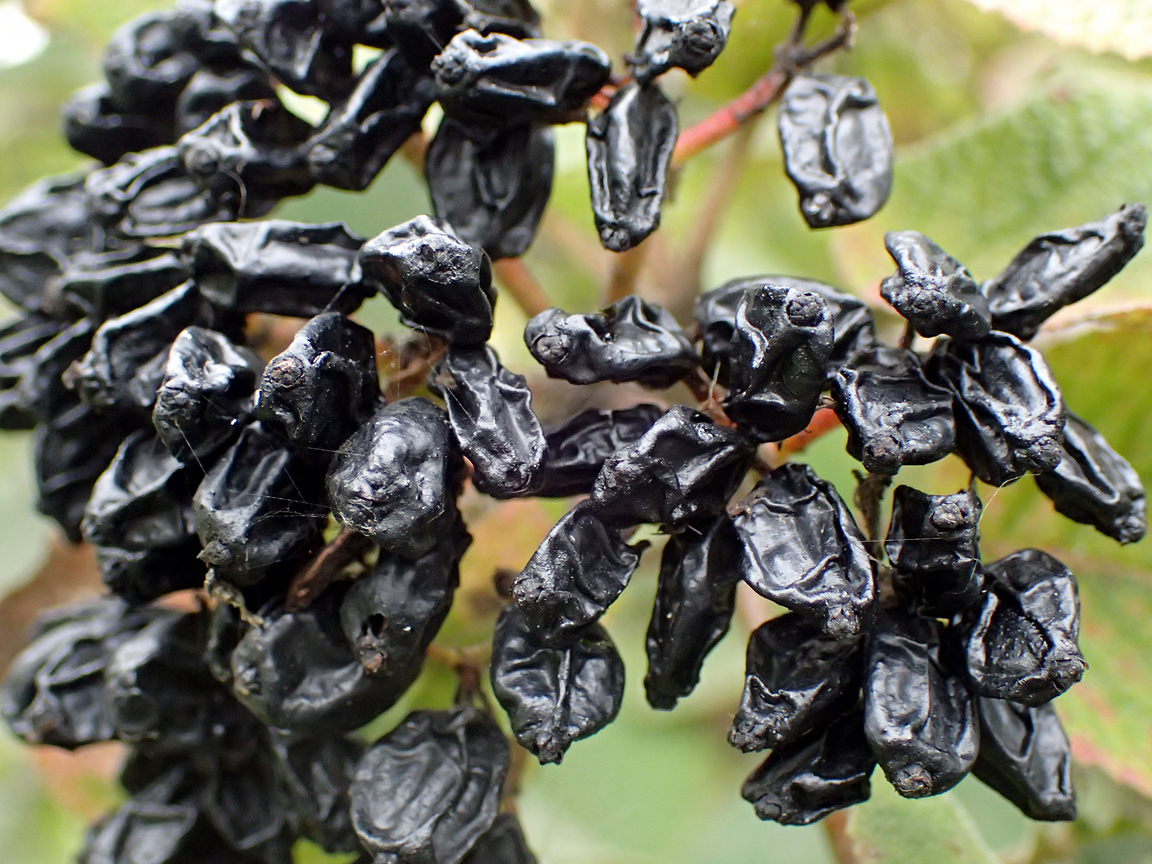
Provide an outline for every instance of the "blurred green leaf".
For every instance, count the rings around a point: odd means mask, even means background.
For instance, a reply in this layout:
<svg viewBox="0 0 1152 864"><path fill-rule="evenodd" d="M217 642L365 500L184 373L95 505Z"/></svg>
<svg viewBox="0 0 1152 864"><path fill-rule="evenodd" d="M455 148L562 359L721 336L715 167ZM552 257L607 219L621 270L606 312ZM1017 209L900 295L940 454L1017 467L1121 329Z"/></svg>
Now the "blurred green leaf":
<svg viewBox="0 0 1152 864"><path fill-rule="evenodd" d="M369 189L362 193L344 191L326 187L318 187L308 195L286 200L275 212L277 218L306 222L343 221L353 231L367 237L372 237L393 226L419 215L432 213L427 190L420 175L407 160L398 156L391 160Z"/></svg>
<svg viewBox="0 0 1152 864"><path fill-rule="evenodd" d="M911 802L902 799L877 773L873 780L873 792L870 800L849 810L845 830L853 855L852 859L860 864L929 864L995 864L998 860L982 838L968 813L952 793Z"/></svg>
<svg viewBox="0 0 1152 864"><path fill-rule="evenodd" d="M0 828L5 860L22 864L58 864L72 859L79 847L84 828L81 820L49 796L41 783L31 762L31 754L5 734L0 740Z"/></svg>
<svg viewBox="0 0 1152 864"><path fill-rule="evenodd" d="M0 438L0 476L5 479L0 485L0 548L5 552L0 561L0 595L6 594L28 577L43 558L47 542L52 530L47 520L35 512L35 488L31 468L32 452L30 437L7 434Z"/></svg>
<svg viewBox="0 0 1152 864"><path fill-rule="evenodd" d="M907 145L981 113L988 90L987 67L1006 49L1019 51L1019 35L1010 24L995 16L984 15L964 3L899 0L860 20L857 42L850 52L835 55L828 63L836 73L865 77L874 87L888 119L897 146Z"/></svg>
<svg viewBox="0 0 1152 864"><path fill-rule="evenodd" d="M1076 46L1099 52L1115 52L1131 60L1152 56L1152 7L1141 0L1031 0L970 0L980 9L999 12L1023 30L1039 32L1065 45Z"/></svg>
<svg viewBox="0 0 1152 864"><path fill-rule="evenodd" d="M319 847L311 842L302 840L293 847L293 864L349 864L359 857L355 854L338 854L334 855L326 853Z"/></svg>
<svg viewBox="0 0 1152 864"><path fill-rule="evenodd" d="M1145 864L1152 859L1152 833L1148 830L1152 821L1152 801L1117 783L1102 772L1077 765L1074 773L1077 795L1077 820L1073 823L1041 825L1032 857L1020 856L1015 860L1026 860L1040 864Z"/></svg>
<svg viewBox="0 0 1152 864"><path fill-rule="evenodd" d="M834 241L841 270L850 273L858 291L871 291L893 268L882 249L884 231L914 229L929 235L981 279L992 277L1036 234L1100 218L1126 202L1152 200L1152 91L1146 77L1105 71L1088 64L1072 64L1040 94L991 119L964 123L926 143L898 153L892 198L875 219L837 232ZM1103 298L1147 294L1146 286L1152 274L1152 256L1139 255L1109 286Z"/></svg>

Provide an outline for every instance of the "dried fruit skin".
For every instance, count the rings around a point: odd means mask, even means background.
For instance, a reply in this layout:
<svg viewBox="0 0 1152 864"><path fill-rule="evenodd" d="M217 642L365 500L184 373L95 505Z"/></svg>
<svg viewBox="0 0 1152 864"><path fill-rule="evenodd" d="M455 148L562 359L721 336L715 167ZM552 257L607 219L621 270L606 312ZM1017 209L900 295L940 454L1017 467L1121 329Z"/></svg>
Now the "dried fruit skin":
<svg viewBox="0 0 1152 864"><path fill-rule="evenodd" d="M778 124L786 171L799 193L801 214L812 229L859 222L875 214L887 200L892 180L892 140L887 121L871 85L865 79L828 75L796 77L785 92L780 107Z"/></svg>
<svg viewBox="0 0 1152 864"><path fill-rule="evenodd" d="M24 380L37 377L37 355L39 350L66 330L64 325L33 313L19 315L0 324L0 429L7 431L27 430L35 428L37 420L35 405L39 396ZM91 326L85 323L83 336L76 344L72 356L78 356L85 348L91 335Z"/></svg>
<svg viewBox="0 0 1152 864"><path fill-rule="evenodd" d="M1041 234L1029 242L997 277L984 283L981 290L988 299L994 329L1010 333L1025 341L1031 339L1047 319L1058 310L1088 296L1115 276L1143 246L1147 212L1143 204L1126 205L1103 219L1072 228Z"/></svg>
<svg viewBox="0 0 1152 864"><path fill-rule="evenodd" d="M187 281L189 274L176 253L134 244L127 249L98 252L81 252L71 256L62 272L51 288L54 300L67 305L84 315L98 320L126 314L145 305Z"/></svg>
<svg viewBox="0 0 1152 864"><path fill-rule="evenodd" d="M218 747L251 722L251 718L212 678L202 659L203 648L201 622L197 614L169 613L157 618L119 644L109 658L104 675L104 695L118 740L147 748L152 756L178 755Z"/></svg>
<svg viewBox="0 0 1152 864"><path fill-rule="evenodd" d="M638 80L647 82L674 67L680 68L695 76L711 65L726 46L736 6L725 0L639 0L635 10L643 22L643 28L638 36L635 51L628 59Z"/></svg>
<svg viewBox="0 0 1152 864"><path fill-rule="evenodd" d="M888 232L885 236L885 246L899 270L881 284L881 294L912 326L919 335L930 337L946 334L963 339L980 339L990 332L990 315L987 301L967 269L924 235L913 231Z"/></svg>
<svg viewBox="0 0 1152 864"><path fill-rule="evenodd" d="M327 313L315 316L297 332L288 348L269 361L263 372L255 405L255 417L284 429L291 444L320 460L325 459L367 421L382 400L375 358L375 341L372 332L339 313Z"/></svg>
<svg viewBox="0 0 1152 864"><path fill-rule="evenodd" d="M224 196L202 187L186 168L177 146L173 145L127 154L117 164L87 174L84 185L90 209L89 219L117 240L167 237L191 231L206 223L227 222L243 217L257 217L265 214L275 202L256 196L242 196L233 182Z"/></svg>
<svg viewBox="0 0 1152 864"><path fill-rule="evenodd" d="M652 388L668 388L698 368L700 359L674 318L660 306L630 294L597 313L567 315L558 308L547 309L530 320L525 329L524 338L529 350L551 377L563 379L575 384L588 384L608 380L619 383L633 380Z"/></svg>
<svg viewBox="0 0 1152 864"><path fill-rule="evenodd" d="M892 185L892 136L873 89L864 79L803 74L857 36L847 0L792 0L793 28L748 89L679 132L676 100L726 47L738 0L584 0L603 21L568 10L577 30L633 23L634 48L613 76L609 54L589 42L548 40L531 0L175 0L173 9L137 16L108 40L101 81L75 92L61 114L66 140L98 162L34 185L0 210L0 293L19 313L0 325L0 429L32 429L38 505L74 543L85 543L109 597L48 616L0 685L0 712L19 737L68 749L111 740L126 751L120 784L129 798L90 830L79 864L291 864L302 839L361 864L537 864L514 813L523 767L503 729L545 764L615 720L624 700L624 662L602 620L636 572L650 532L666 535L645 642L649 705L669 710L697 688L705 662L730 627L741 579L778 609L749 636L743 691L728 738L739 751L772 750L741 788L759 818L804 825L868 798L876 763L906 798L946 791L970 771L1033 818L1073 818L1069 742L1047 702L1082 676L1076 579L1054 558L1031 548L983 565L977 478L1000 486L1031 472L1059 511L1125 543L1146 533L1145 493L1133 469L1086 423L1069 415L1043 356L1025 344L1054 312L1098 289L1142 247L1146 208L1130 204L1100 221L1035 237L999 276L982 285L924 234L900 230L884 237L897 270L879 289L907 323L898 349L883 343L903 322L819 281L787 275L744 276L698 296L691 330L679 321L704 269L737 272L741 250L706 256L739 171L715 170L694 229L651 242L666 196L701 186L680 165L777 103L784 164L810 228L849 224L878 212ZM397 152L423 170L432 210L364 240L344 225L259 219L319 186L383 193L347 215L361 221L415 201L382 170ZM556 125L583 123L593 220L606 256L544 217L557 167ZM833 485L791 458L840 420L847 430L861 528ZM897 471L953 453L973 469L968 489L944 496L897 487L886 538L880 537L885 493ZM517 575L501 545L559 506L493 502L525 496L576 497ZM487 343L526 310L525 344L545 372L514 374ZM379 292L399 313L399 330L375 333L350 317ZM589 274L603 283L604 308L591 314L576 290ZM494 271L510 303L496 332ZM493 528L471 556L467 520ZM433 698L453 707L395 719ZM799 258L776 244L752 257ZM772 218L735 233L771 232ZM518 262L543 227L531 261Z"/></svg>
<svg viewBox="0 0 1152 864"><path fill-rule="evenodd" d="M27 311L37 311L43 304L42 290L47 280L61 272L71 255L95 245L96 228L92 222L92 205L86 192L86 177L82 174L45 179L33 184L0 209L0 294L15 305Z"/></svg>
<svg viewBox="0 0 1152 864"><path fill-rule="evenodd" d="M655 601L646 637L648 668L644 681L648 703L657 709L671 710L679 699L690 694L697 684L705 658L727 631L734 611L736 588L740 580L739 561L742 550L730 518L726 512L710 524L688 525L683 531L669 538L663 552Z"/></svg>
<svg viewBox="0 0 1152 864"><path fill-rule="evenodd" d="M484 34L495 32L507 34L521 39L541 36L539 15L527 0L385 0L381 19L388 34L413 65L426 68L457 33L472 29Z"/></svg>
<svg viewBox="0 0 1152 864"><path fill-rule="evenodd" d="M192 49L189 31L191 22L177 9L147 13L139 16L118 27L104 47L102 65L112 101L122 109L160 113L174 106L179 95L200 66L200 61ZM136 146L129 149L138 150L145 148Z"/></svg>
<svg viewBox="0 0 1152 864"><path fill-rule="evenodd" d="M209 464L220 449L233 440L251 413L252 397L263 364L253 352L235 344L224 335L205 328L188 327L177 336L170 349L163 379L157 392L151 419L159 437L174 457L186 463Z"/></svg>
<svg viewBox="0 0 1152 864"><path fill-rule="evenodd" d="M491 334L496 295L491 283L491 266L486 253L465 243L448 229L427 216L421 216L386 231L363 245L359 260L367 283L383 293L401 313L401 321L410 327L436 335L453 344L482 345Z"/></svg>
<svg viewBox="0 0 1152 864"><path fill-rule="evenodd" d="M433 548L455 520L454 498L458 491L461 462L445 412L419 396L382 406L338 451L327 477L327 497L336 518L345 526L372 539L377 545L415 560Z"/></svg>
<svg viewBox="0 0 1152 864"><path fill-rule="evenodd" d="M119 110L107 84L100 82L82 88L74 93L61 108L61 119L67 141L74 150L97 160L107 166L115 163L125 155L136 150L171 144L175 139L175 132L170 118L142 113L132 113Z"/></svg>
<svg viewBox="0 0 1152 864"><path fill-rule="evenodd" d="M743 797L754 805L757 817L787 825L807 825L819 820L833 811L865 801L870 795L870 778L876 762L863 733L861 711L854 709L824 729L819 729L794 743L777 748L744 782L741 792Z"/></svg>
<svg viewBox="0 0 1152 864"><path fill-rule="evenodd" d="M926 464L940 460L952 451L955 441L951 391L927 381L916 354L900 349L881 347L852 357L837 371L833 386L837 414L848 431L847 451L872 473L895 474L902 465Z"/></svg>
<svg viewBox="0 0 1152 864"><path fill-rule="evenodd" d="M1100 532L1122 544L1138 542L1147 532L1147 511L1142 481L1129 463L1112 448L1100 433L1074 414L1067 412L1061 447L1063 457L1055 466L1036 475L1037 487L1052 500L1058 512L1075 521L1093 526Z"/></svg>
<svg viewBox="0 0 1152 864"><path fill-rule="evenodd" d="M29 743L42 743L69 749L115 738L115 722L103 693L103 674L110 657L117 647L162 614L154 608L133 609L117 598L103 598L81 605L54 610L50 617L41 620L28 643L14 660L0 689L0 710L13 733Z"/></svg>
<svg viewBox="0 0 1152 864"><path fill-rule="evenodd" d="M500 788L507 770L509 750L502 733L493 721L470 706L449 711L416 711L368 750L358 764L351 788L353 824L361 842L379 864L457 864L492 825L497 815Z"/></svg>
<svg viewBox="0 0 1152 864"><path fill-rule="evenodd" d="M744 544L743 578L758 593L779 604L815 620L827 635L837 638L851 637L867 627L872 617L875 592L872 565L865 550L864 539L847 508L831 485L817 477L807 465L791 462L769 473L739 506L733 520Z"/></svg>
<svg viewBox="0 0 1152 864"><path fill-rule="evenodd" d="M803 431L814 413L827 376L827 366L833 345L833 319L831 311L821 295L789 287L766 284L747 289L737 308L728 374L729 393L724 402L725 413L747 434L759 441L779 441Z"/></svg>
<svg viewBox="0 0 1152 864"><path fill-rule="evenodd" d="M435 637L450 609L459 578L458 567L460 559L472 539L459 521L453 528L451 535L424 556L414 561L381 550L377 564L357 579L344 596L339 612L341 625L353 652L368 673L397 679L406 675L412 680L419 674L427 647Z"/></svg>
<svg viewBox="0 0 1152 864"><path fill-rule="evenodd" d="M250 66L240 66L236 68L202 68L196 72L182 92L175 108L175 120L178 133L184 134L201 126L214 115L233 103L242 101L247 102L268 101L278 99L276 91L267 75L259 70Z"/></svg>
<svg viewBox="0 0 1152 864"><path fill-rule="evenodd" d="M1062 457L1060 445L1065 418L1063 398L1047 364L1040 353L1008 334L995 332L976 342L946 340L938 344L927 365L929 379L952 390L954 397L953 410L956 423L956 451L978 477L993 486L1005 485L1032 471L1043 471L1054 467Z"/></svg>
<svg viewBox="0 0 1152 864"><path fill-rule="evenodd" d="M432 82L425 72L411 65L402 54L402 47L388 49L368 65L345 100L334 107L324 122L302 146L310 175L315 181L335 188L362 191L368 187L399 148L420 129L420 124L434 98Z"/></svg>
<svg viewBox="0 0 1152 864"><path fill-rule="evenodd" d="M276 758L275 767L280 783L286 791L300 825L301 833L330 853L358 851L359 845L351 825L349 787L355 767L366 748L364 742L352 737L311 737L275 731L271 736L271 746Z"/></svg>
<svg viewBox="0 0 1152 864"><path fill-rule="evenodd" d="M982 512L982 504L974 491L960 492L950 495L929 495L907 486L899 486L893 493L892 515L884 548L895 571L894 577L897 587L914 601L922 615L946 618L963 611L980 601L984 587L983 568L980 561L978 527Z"/></svg>
<svg viewBox="0 0 1152 864"><path fill-rule="evenodd" d="M857 700L862 677L864 645L860 637L836 638L826 635L815 625L796 613L788 613L764 623L755 629L748 640L744 691L729 734L730 744L746 752L795 745L801 738L819 730Z"/></svg>
<svg viewBox="0 0 1152 864"><path fill-rule="evenodd" d="M131 428L120 418L99 413L85 404L75 404L60 411L37 428L33 436L35 474L39 511L56 521L71 542L80 543L82 538L80 527L93 484L113 459L123 438Z"/></svg>
<svg viewBox="0 0 1152 864"><path fill-rule="evenodd" d="M185 169L197 184L223 202L235 199L242 204L250 195L253 199L271 201L308 192L316 185L304 157L303 145L312 131L311 126L291 113L278 100L232 103L178 140L177 149Z"/></svg>
<svg viewBox="0 0 1152 864"><path fill-rule="evenodd" d="M559 520L518 576L513 587L513 594L516 604L531 628L550 644L563 644L582 628L598 619L623 591L648 544L644 542L630 546L621 539L619 532L605 526L587 504L580 504Z"/></svg>
<svg viewBox="0 0 1152 864"><path fill-rule="evenodd" d="M198 831L199 811L193 804L182 803L176 804L131 800L96 824L90 831L77 860L81 864L119 864L134 848L145 847L159 864L191 864L203 852L204 842ZM216 837L215 853L219 854L224 851L222 842ZM201 847L194 852L189 850L197 846Z"/></svg>
<svg viewBox="0 0 1152 864"><path fill-rule="evenodd" d="M604 463L587 502L591 510L608 525L621 526L654 523L677 529L694 522L710 521L720 514L746 474L753 456L753 448L738 432L719 426L706 415L685 406L675 406L654 423L636 442L613 453Z"/></svg>
<svg viewBox="0 0 1152 864"><path fill-rule="evenodd" d="M199 486L193 499L197 531L204 548L199 557L222 579L243 586L258 582L275 563L302 557L319 538L325 521L325 508L315 502L319 499L320 483L314 469L298 458L278 435L273 435L258 422L245 427L235 444L223 454Z"/></svg>
<svg viewBox="0 0 1152 864"><path fill-rule="evenodd" d="M1052 705L1029 707L998 699L979 698L978 703L981 725L980 754L973 768L972 774L1014 804L1031 819L1046 821L1070 821L1076 818L1075 792L1072 787L1070 745Z"/></svg>
<svg viewBox="0 0 1152 864"><path fill-rule="evenodd" d="M263 66L294 91L328 100L339 98L352 87L352 45L331 24L318 3L301 0L220 0L214 6L216 14Z"/></svg>
<svg viewBox="0 0 1152 864"><path fill-rule="evenodd" d="M231 688L238 701L264 723L275 728L316 735L343 734L355 730L390 708L406 691L418 673L422 656L405 658L406 662L389 668L385 674L375 676L366 671L345 638L339 618L343 591L331 589L299 613L268 609L263 625L249 628L230 655Z"/></svg>
<svg viewBox="0 0 1152 864"><path fill-rule="evenodd" d="M639 404L629 408L606 411L592 409L582 412L559 425L545 430L547 446L543 485L535 494L541 497L558 497L590 493L604 463L613 453L636 442L666 412L659 405Z"/></svg>
<svg viewBox="0 0 1152 864"><path fill-rule="evenodd" d="M152 430L139 430L125 438L108 469L97 479L87 505L82 529L86 541L98 546L112 546L131 550L162 549L184 545L196 536L191 500L201 475L195 464L187 468L170 454Z"/></svg>
<svg viewBox="0 0 1152 864"><path fill-rule="evenodd" d="M1014 701L1033 706L1044 704L1080 680L1087 666L1079 650L1079 597L1075 576L1055 558L1037 549L1019 551L986 566L988 587L982 607L969 617L964 635L969 685L977 695Z"/></svg>
<svg viewBox="0 0 1152 864"><path fill-rule="evenodd" d="M459 237L471 245L482 247L493 260L519 257L531 246L552 190L554 166L553 134L550 127L526 122L502 127L477 137L471 127L445 117L427 150L424 169L437 219L450 226Z"/></svg>
<svg viewBox="0 0 1152 864"><path fill-rule="evenodd" d="M95 548L95 557L101 580L112 593L132 603L147 603L176 591L201 588L206 580L207 567L198 557L201 547L198 537L194 534L178 545L143 549L128 549L112 546L100 546Z"/></svg>
<svg viewBox="0 0 1152 864"><path fill-rule="evenodd" d="M866 667L864 689L865 733L879 764L900 795L912 798L938 794L956 785L971 769L978 755L979 729L974 697L968 692L961 677L944 667L938 623L918 616L880 616L871 638Z"/></svg>
<svg viewBox="0 0 1152 864"><path fill-rule="evenodd" d="M735 331L737 310L746 290L764 285L771 285L819 295L827 305L833 319L833 342L827 363L830 378L850 358L858 353L879 348L871 309L863 301L816 280L771 274L732 280L700 295L695 304L693 314L698 326L705 366L709 376L716 374L719 383L726 386L733 338Z"/></svg>
<svg viewBox="0 0 1152 864"><path fill-rule="evenodd" d="M265 220L258 222L205 225L184 235L182 255L205 299L223 309L243 313L260 312L309 318L327 311L353 312L367 296L357 266L357 256L363 241L351 234L343 223L308 225L280 220Z"/></svg>
<svg viewBox="0 0 1152 864"><path fill-rule="evenodd" d="M534 754L541 763L559 763L572 742L596 733L614 720L622 704L624 688L624 666L607 632L596 623L570 633L562 643L552 647L535 634L516 605L512 604L501 612L493 638L493 652L490 673L494 693L508 715L513 733L520 744Z"/></svg>
<svg viewBox="0 0 1152 864"><path fill-rule="evenodd" d="M518 39L499 33L481 34L473 29L455 36L432 63L438 97L448 115L471 123L563 122L586 103L608 80L611 61L602 50L586 42L537 39Z"/></svg>
<svg viewBox="0 0 1152 864"><path fill-rule="evenodd" d="M186 282L138 309L104 322L93 336L91 349L71 370L73 386L86 402L99 408L112 408L150 416L160 381L163 377L170 344L184 328L196 322L202 300L193 282Z"/></svg>
<svg viewBox="0 0 1152 864"><path fill-rule="evenodd" d="M602 113L588 122L586 142L589 179L594 217L602 245L612 251L621 252L636 246L659 227L661 206L665 195L669 167L678 132L676 109L655 83L644 85L633 82L619 89Z"/></svg>
<svg viewBox="0 0 1152 864"><path fill-rule="evenodd" d="M497 498L510 498L533 494L542 484L547 450L543 430L531 407L531 394L524 377L504 369L492 348L473 349L450 346L433 372L429 387L443 398L456 441L473 466L472 482L479 491Z"/></svg>
<svg viewBox="0 0 1152 864"><path fill-rule="evenodd" d="M537 860L528 847L517 817L511 813L502 813L497 817L489 831L478 840L462 864L537 864Z"/></svg>

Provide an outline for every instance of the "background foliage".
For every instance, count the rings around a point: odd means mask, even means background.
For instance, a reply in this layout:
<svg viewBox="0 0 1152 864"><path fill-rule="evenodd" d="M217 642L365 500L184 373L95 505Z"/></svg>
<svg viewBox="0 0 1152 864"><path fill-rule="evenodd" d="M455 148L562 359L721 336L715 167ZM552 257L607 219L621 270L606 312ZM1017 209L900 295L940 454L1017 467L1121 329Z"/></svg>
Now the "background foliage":
<svg viewBox="0 0 1152 864"><path fill-rule="evenodd" d="M655 298L675 295L687 278L705 287L757 271L817 277L872 299L891 266L881 244L884 230L922 230L982 278L991 277L1033 234L1097 218L1127 201L1152 202L1152 60L1152 8L1142 0L857 0L858 48L829 62L834 71L867 76L877 89L898 143L896 184L890 204L869 223L819 234L806 230L783 172L770 116L743 143L729 142L691 161L678 179L662 230L652 241L642 290ZM562 766L528 770L520 803L525 829L544 864L630 864L786 860L815 864L842 860L903 863L1152 863L1152 541L1124 549L1057 516L1028 479L1005 490L985 489L984 548L989 559L1034 544L1068 562L1081 581L1088 676L1057 704L1075 745L1081 818L1070 826L1036 826L972 779L937 800L902 802L877 773L873 801L848 812L838 852L820 828L794 829L759 822L739 796L739 782L757 761L726 746L724 734L739 697L745 636L769 610L750 601L706 666L702 686L672 714L656 714L642 700L643 636L654 587L654 554L606 620L631 673L620 721L572 750ZM1041 341L1071 408L1095 424L1152 484L1152 288L1152 253L1144 252L1098 296L1054 320ZM60 137L56 109L69 92L95 78L102 44L117 24L157 3L147 0L25 0L24 9L51 37L38 57L0 72L0 198L8 198L34 179L80 166ZM117 753L104 747L77 756L30 752L0 736L0 849L20 864L58 864L75 854L85 823L111 800ZM0 591L13 593L0 604L0 654L11 654L33 610L51 595L86 589L85 556L53 550L51 529L33 513L26 439L0 439ZM559 129L556 191L539 239L525 258L556 304L574 312L596 308L614 262L597 245L587 200L582 126ZM442 639L463 645L485 634L492 616L480 600L494 566L520 567L564 507L520 500L503 505L477 503L462 595ZM743 89L765 70L793 15L785 0L740 0L730 48L703 77L669 81L686 126ZM322 191L284 206L282 216L309 221L340 219L367 236L429 209L420 179L406 162L396 159L366 195ZM630 43L630 5L623 0L538 0L549 35L588 38L620 56ZM803 457L848 493L852 478L841 431L815 443ZM509 367L535 375L520 340L523 318L507 301L498 308L497 346ZM968 479L958 461L900 475L929 492L953 492ZM379 722L383 728L416 700L432 706L448 700L451 682L431 667L411 696ZM361 315L380 330L394 321L388 308L373 302ZM20 4L0 2L0 22Z"/></svg>

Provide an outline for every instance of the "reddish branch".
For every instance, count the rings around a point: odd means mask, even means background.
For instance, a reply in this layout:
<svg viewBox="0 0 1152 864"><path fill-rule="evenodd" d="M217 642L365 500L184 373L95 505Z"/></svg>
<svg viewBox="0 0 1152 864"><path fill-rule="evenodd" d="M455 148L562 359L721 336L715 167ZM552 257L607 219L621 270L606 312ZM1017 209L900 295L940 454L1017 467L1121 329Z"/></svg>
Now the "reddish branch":
<svg viewBox="0 0 1152 864"><path fill-rule="evenodd" d="M297 611L308 607L328 587L338 580L346 567L362 558L373 546L369 538L343 528L334 540L324 547L293 580L288 589L285 607L288 612Z"/></svg>
<svg viewBox="0 0 1152 864"><path fill-rule="evenodd" d="M831 408L821 408L815 414L805 430L781 442L778 446L780 455L786 457L803 451L812 442L840 426L840 420Z"/></svg>

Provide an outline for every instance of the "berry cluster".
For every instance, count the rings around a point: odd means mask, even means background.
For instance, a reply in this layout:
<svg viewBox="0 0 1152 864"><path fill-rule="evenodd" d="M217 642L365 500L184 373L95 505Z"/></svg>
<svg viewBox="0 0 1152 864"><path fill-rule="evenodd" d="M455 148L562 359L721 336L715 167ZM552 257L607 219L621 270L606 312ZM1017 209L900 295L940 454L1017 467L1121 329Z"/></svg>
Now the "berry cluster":
<svg viewBox="0 0 1152 864"><path fill-rule="evenodd" d="M379 864L533 862L505 792L511 748L476 676L463 674L456 708L417 711L372 744L354 733L395 704L413 683L450 608L470 538L457 502L466 484L493 498L581 496L505 589L488 662L492 690L518 743L546 763L615 719L623 698L624 664L599 620L628 584L648 543L628 541L641 524L667 533L648 639L647 700L665 710L694 689L706 656L728 629L740 581L790 611L757 627L748 645L746 686L729 737L740 750L772 750L742 790L762 818L801 825L866 798L875 765L909 798L944 792L970 771L1036 819L1072 818L1067 741L1048 702L1081 677L1076 580L1057 560L1032 549L984 565L977 546L981 502L972 489L937 497L900 485L886 538L877 537L881 494L899 469L958 455L981 480L999 486L1031 473L1059 511L1126 543L1145 533L1144 491L1132 470L1089 425L1068 413L1042 356L1026 343L1052 313L1100 288L1143 245L1144 208L1130 205L1099 222L1035 238L998 277L981 284L923 234L896 231L886 241L897 270L881 293L909 323L904 346L882 344L867 305L820 282L780 275L733 281L699 297L692 331L659 306L631 295L592 315L548 309L528 322L524 341L549 376L578 384L633 382L664 393L651 404L584 412L545 430L524 377L505 369L493 349L492 260L521 255L531 242L552 187L552 124L585 121L593 216L606 249L628 250L657 229L678 123L657 78L674 67L699 74L724 48L735 8L723 0L639 0L640 33L622 78L593 44L545 40L527 0L180 0L174 9L131 21L108 44L104 81L79 92L63 110L68 141L106 166L36 185L0 212L0 292L23 311L0 331L0 427L35 430L39 505L73 541L92 543L109 596L45 617L0 690L0 710L24 740L70 748L116 739L131 749L120 781L131 798L92 830L79 861L96 864L235 862L286 863L298 837ZM859 222L884 204L891 182L891 137L870 85L860 79L800 74L813 57L793 39L779 124L786 165L811 227ZM318 184L364 190L439 101L445 113L423 161L435 211L363 240L341 226L257 219ZM777 447L830 407L849 431L849 452L862 463L867 537L833 487ZM401 371L382 388L375 334L348 317L372 295L383 294L413 332ZM306 319L278 354L260 357L254 313ZM327 101L329 116L315 128L283 107L275 83ZM198 612L155 601L185 589L204 589ZM379 49L360 72L352 66L355 45ZM924 354L912 350L917 334L936 340Z"/></svg>

